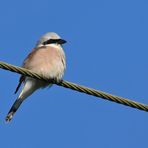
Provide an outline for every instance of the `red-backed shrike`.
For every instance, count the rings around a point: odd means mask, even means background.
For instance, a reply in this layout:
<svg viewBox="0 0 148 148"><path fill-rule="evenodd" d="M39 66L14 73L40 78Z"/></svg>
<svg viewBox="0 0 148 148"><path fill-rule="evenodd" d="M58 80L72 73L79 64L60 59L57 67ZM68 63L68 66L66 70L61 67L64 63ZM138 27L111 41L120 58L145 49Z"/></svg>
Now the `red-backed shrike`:
<svg viewBox="0 0 148 148"><path fill-rule="evenodd" d="M47 33L40 38L35 47L32 51L23 62L23 67L39 74L50 79L51 78L52 79L61 80L64 73L65 67L66 69L65 54L61 45L65 43L66 43L66 41L62 39L61 39L59 35L53 32L48 32L50 33ZM52 84L29 77L23 76L23 74L20 78L20 80L17 88L16 89L15 93L17 93L18 90L21 85L22 81L23 83L23 87L21 92L11 108L6 117L6 121L9 122L24 100L28 97L35 91L40 88L43 88L52 85Z"/></svg>

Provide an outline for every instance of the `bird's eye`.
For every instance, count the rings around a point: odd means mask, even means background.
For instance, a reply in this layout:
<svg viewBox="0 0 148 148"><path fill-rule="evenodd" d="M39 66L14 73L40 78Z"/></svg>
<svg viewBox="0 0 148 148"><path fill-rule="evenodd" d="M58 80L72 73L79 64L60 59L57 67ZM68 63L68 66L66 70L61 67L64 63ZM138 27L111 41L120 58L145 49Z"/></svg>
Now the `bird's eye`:
<svg viewBox="0 0 148 148"><path fill-rule="evenodd" d="M48 40L44 42L43 41L43 45L51 44L52 42L50 38L49 40Z"/></svg>

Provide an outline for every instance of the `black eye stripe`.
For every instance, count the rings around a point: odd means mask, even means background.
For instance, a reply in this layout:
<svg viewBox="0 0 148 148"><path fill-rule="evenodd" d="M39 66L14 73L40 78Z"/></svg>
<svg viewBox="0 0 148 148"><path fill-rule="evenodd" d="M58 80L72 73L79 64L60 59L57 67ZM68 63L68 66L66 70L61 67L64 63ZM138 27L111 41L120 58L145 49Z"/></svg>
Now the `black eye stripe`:
<svg viewBox="0 0 148 148"><path fill-rule="evenodd" d="M62 44L66 43L66 41L62 39L50 39L48 40L44 42L43 41L43 45L45 45L55 43Z"/></svg>
<svg viewBox="0 0 148 148"><path fill-rule="evenodd" d="M55 39L50 39L42 43L45 45L48 44L57 43L58 42L57 39L53 40Z"/></svg>

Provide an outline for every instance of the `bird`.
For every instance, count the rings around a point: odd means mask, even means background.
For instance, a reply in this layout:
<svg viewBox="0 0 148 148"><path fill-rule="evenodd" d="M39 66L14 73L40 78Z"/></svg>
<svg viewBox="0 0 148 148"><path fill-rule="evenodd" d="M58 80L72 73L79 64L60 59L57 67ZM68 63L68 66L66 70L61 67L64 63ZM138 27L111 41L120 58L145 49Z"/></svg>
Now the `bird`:
<svg viewBox="0 0 148 148"><path fill-rule="evenodd" d="M37 42L35 46L25 59L22 65L22 67L32 71L33 72L37 73L44 77L58 81L62 80L66 67L66 60L65 53L63 48L63 44L65 44L67 40L62 39L57 33L53 32L48 32L42 36L41 37ZM10 122L16 112L20 106L23 102L25 100L33 93L40 88L50 87L53 85L52 84L47 82L35 79L27 76L21 75L20 78L19 83L15 91L16 94L23 83L22 89L16 100L9 111L5 119L7 121L5 122Z"/></svg>

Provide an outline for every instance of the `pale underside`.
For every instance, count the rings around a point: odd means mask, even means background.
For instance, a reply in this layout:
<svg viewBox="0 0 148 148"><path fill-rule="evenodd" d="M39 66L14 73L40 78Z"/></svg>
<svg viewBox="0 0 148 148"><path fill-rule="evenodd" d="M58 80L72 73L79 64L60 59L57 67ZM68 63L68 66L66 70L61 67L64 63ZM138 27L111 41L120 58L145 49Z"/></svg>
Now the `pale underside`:
<svg viewBox="0 0 148 148"><path fill-rule="evenodd" d="M58 46L57 47L51 46L43 46L32 50L32 51L25 60L23 64L23 67L39 74L50 79L50 78L53 79L53 78L59 80L61 79L64 73L65 67L66 69L65 62L65 56L64 52L62 48ZM45 82L31 78L27 77L25 77L23 83L24 81L24 86L18 98L24 99L31 95L34 91L40 88L43 88L47 86L51 86L52 85Z"/></svg>

